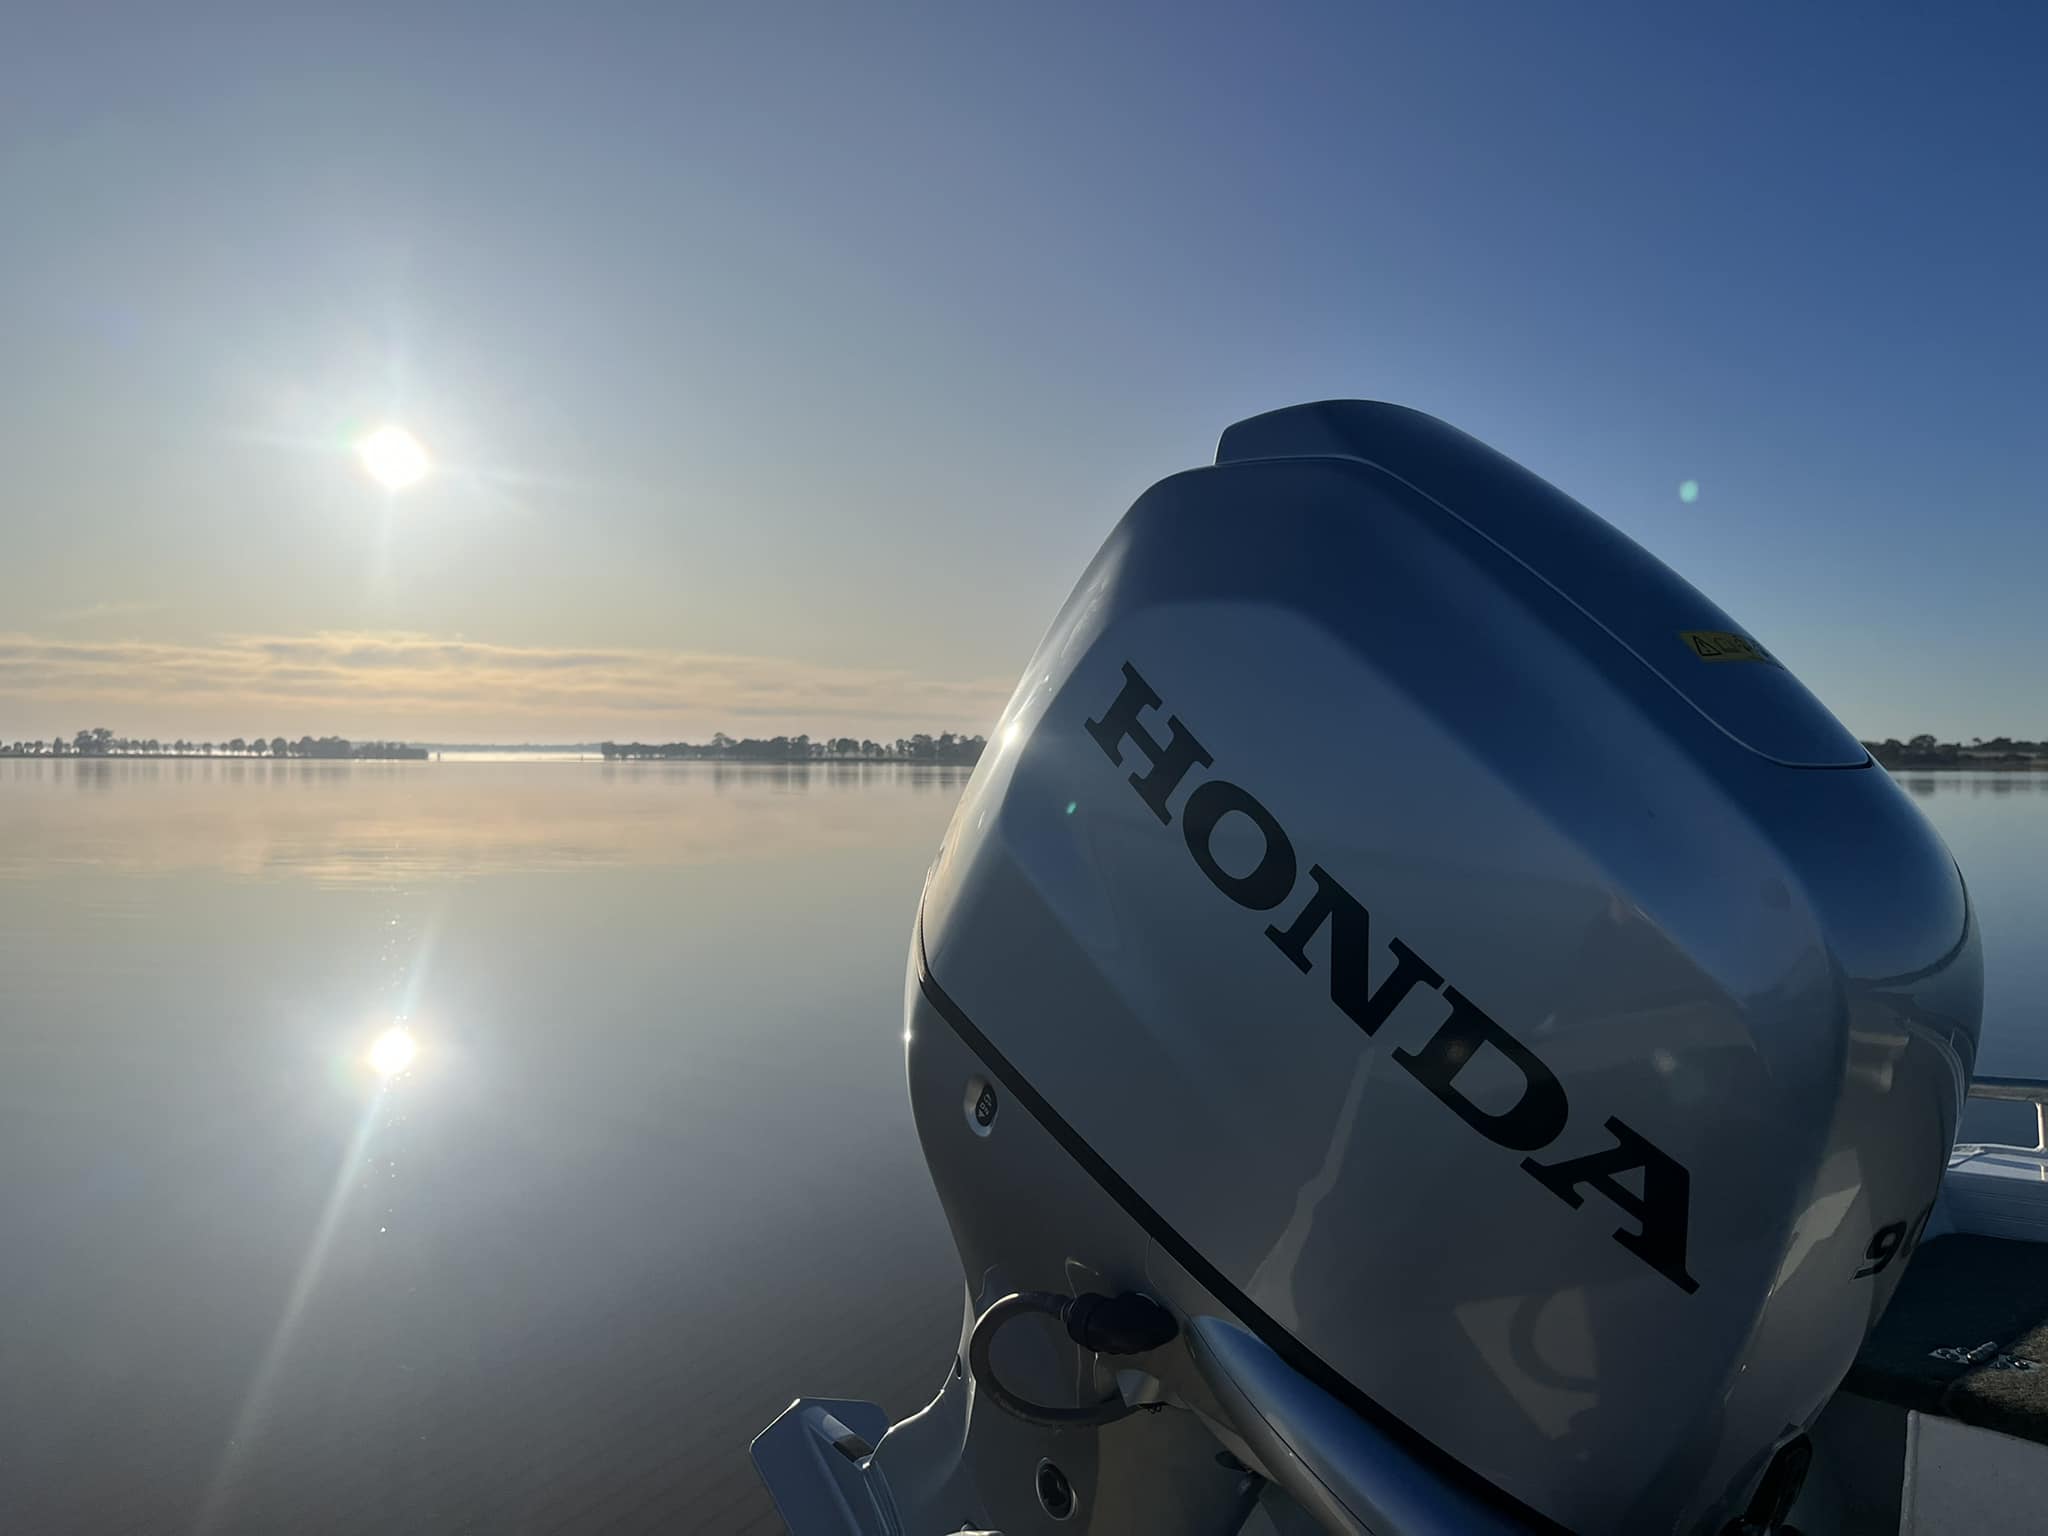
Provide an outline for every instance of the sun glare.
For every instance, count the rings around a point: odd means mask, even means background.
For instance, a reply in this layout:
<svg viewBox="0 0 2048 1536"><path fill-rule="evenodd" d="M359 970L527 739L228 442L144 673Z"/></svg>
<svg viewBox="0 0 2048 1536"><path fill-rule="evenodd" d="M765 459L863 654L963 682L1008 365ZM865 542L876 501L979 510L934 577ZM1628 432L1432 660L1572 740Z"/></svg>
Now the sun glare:
<svg viewBox="0 0 2048 1536"><path fill-rule="evenodd" d="M357 456L370 477L388 491L402 490L422 480L431 470L431 462L423 445L407 429L387 423L355 443Z"/></svg>
<svg viewBox="0 0 2048 1536"><path fill-rule="evenodd" d="M405 1071L413 1063L419 1047L410 1031L400 1026L395 1026L381 1033L371 1046L368 1059L374 1070L385 1078L393 1077Z"/></svg>

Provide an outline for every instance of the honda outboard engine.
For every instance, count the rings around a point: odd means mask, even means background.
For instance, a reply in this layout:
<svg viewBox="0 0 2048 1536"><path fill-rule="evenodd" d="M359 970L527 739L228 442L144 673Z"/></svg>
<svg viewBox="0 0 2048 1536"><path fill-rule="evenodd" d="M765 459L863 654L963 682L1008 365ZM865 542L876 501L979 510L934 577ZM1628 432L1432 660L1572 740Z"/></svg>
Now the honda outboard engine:
<svg viewBox="0 0 2048 1536"><path fill-rule="evenodd" d="M756 1442L756 1458L794 1532L1560 1531L1624 1533L1771 1529L1797 1491L1811 1425L1897 1283L1935 1199L1975 1052L1982 978L1976 927L1956 864L1904 794L1766 647L1628 538L1529 472L1432 418L1390 405L1337 402L1279 411L1229 428L1213 466L1167 478L1140 497L1087 571L1031 662L961 803L924 892L907 981L909 1083L919 1133L968 1278L960 1358L932 1407L891 1428L867 1405L802 1399Z"/></svg>

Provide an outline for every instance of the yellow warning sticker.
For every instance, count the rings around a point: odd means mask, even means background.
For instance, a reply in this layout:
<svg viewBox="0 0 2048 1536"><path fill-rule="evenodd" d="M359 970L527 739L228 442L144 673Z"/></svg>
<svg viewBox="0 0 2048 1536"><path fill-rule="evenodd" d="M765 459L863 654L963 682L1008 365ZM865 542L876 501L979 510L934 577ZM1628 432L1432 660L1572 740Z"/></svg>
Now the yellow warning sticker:
<svg viewBox="0 0 2048 1536"><path fill-rule="evenodd" d="M1759 662L1774 666L1780 665L1772 655L1751 639L1738 633L1710 631L1684 631L1679 635L1697 658L1711 662Z"/></svg>

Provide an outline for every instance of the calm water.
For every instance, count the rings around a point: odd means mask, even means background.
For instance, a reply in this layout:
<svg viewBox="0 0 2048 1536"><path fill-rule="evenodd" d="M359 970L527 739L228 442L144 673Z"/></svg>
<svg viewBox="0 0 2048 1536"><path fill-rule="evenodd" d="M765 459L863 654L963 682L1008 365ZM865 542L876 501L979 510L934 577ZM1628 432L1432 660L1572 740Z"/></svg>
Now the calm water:
<svg viewBox="0 0 2048 1536"><path fill-rule="evenodd" d="M901 968L915 894L965 775L961 771L491 763L356 765L0 762L0 975L6 979L0 1135L0 1532L773 1530L744 1453L747 1439L797 1392L874 1397L901 1414L940 1385L959 1322L959 1279L907 1116L900 1061ZM2047 1073L2048 778L1950 775L1908 779L1970 876L1983 921L1989 981L1984 1071ZM370 1040L402 1016L423 1047L414 1071L383 1089L362 1061Z"/></svg>
<svg viewBox="0 0 2048 1536"><path fill-rule="evenodd" d="M798 1392L877 1397L896 1413L919 1406L943 1381L960 1319L958 1270L907 1116L900 1046L904 952L917 891L964 779L963 770L786 770L577 764L243 765L0 763L0 974L6 978L0 1126L0 1532L772 1530L745 1442ZM370 1040L400 1015L422 1044L415 1070L384 1092L361 1060Z"/></svg>

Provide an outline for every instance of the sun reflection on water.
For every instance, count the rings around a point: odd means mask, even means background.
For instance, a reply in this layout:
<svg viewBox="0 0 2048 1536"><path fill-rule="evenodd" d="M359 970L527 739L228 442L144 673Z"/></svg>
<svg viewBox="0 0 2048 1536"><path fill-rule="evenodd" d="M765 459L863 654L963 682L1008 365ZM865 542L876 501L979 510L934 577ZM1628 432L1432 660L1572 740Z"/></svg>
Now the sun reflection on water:
<svg viewBox="0 0 2048 1536"><path fill-rule="evenodd" d="M395 1025L379 1035L371 1046L368 1055L369 1064L379 1075L388 1079L404 1073L413 1063L418 1053L418 1042L409 1030L401 1026Z"/></svg>

